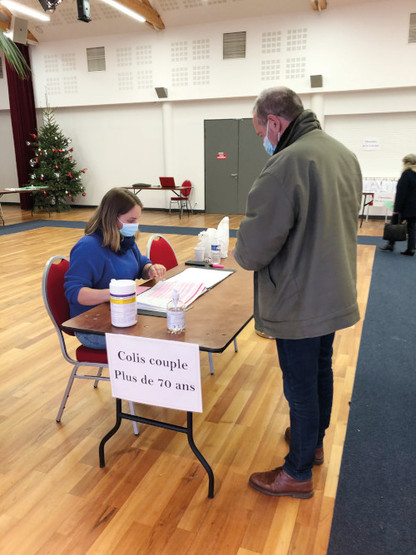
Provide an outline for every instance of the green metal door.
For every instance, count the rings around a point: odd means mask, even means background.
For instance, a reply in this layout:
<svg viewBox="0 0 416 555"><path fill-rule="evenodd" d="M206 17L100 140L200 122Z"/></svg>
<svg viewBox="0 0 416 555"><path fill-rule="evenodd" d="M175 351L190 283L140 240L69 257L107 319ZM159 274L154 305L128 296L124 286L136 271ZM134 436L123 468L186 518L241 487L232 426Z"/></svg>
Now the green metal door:
<svg viewBox="0 0 416 555"><path fill-rule="evenodd" d="M251 118L242 119L205 120L205 209L206 213L231 214L244 214L247 195L255 179L259 174L268 157L263 148L261 139L255 133Z"/></svg>

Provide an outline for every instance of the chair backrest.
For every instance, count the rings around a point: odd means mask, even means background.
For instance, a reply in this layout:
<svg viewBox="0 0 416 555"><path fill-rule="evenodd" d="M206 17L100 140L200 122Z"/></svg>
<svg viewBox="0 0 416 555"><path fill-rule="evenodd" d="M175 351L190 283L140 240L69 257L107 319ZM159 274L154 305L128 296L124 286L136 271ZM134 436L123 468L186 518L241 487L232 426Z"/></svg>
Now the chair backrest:
<svg viewBox="0 0 416 555"><path fill-rule="evenodd" d="M175 267L179 264L173 248L167 239L163 236L158 234L153 234L149 239L147 244L146 253L148 257L155 264L161 264L165 266L167 270Z"/></svg>
<svg viewBox="0 0 416 555"><path fill-rule="evenodd" d="M190 181L188 180L186 180L182 183L181 188L181 196L184 197L189 197L190 194L192 189L192 185Z"/></svg>
<svg viewBox="0 0 416 555"><path fill-rule="evenodd" d="M64 293L64 278L69 266L69 259L62 255L56 255L49 259L45 266L42 279L42 291L44 303L48 313L60 336L63 331L61 327L62 323L70 318L69 304ZM65 332L71 335L71 332Z"/></svg>

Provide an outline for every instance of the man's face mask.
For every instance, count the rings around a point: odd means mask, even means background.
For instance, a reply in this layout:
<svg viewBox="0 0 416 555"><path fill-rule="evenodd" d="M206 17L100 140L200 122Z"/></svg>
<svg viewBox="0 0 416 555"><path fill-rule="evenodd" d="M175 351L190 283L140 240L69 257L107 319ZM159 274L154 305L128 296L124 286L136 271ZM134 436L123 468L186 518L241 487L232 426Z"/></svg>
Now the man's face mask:
<svg viewBox="0 0 416 555"><path fill-rule="evenodd" d="M263 140L263 145L265 150L270 156L273 155L277 145L273 145L268 137L269 123L269 119L267 122L266 130L266 134ZM280 139L280 133L278 133L278 142Z"/></svg>

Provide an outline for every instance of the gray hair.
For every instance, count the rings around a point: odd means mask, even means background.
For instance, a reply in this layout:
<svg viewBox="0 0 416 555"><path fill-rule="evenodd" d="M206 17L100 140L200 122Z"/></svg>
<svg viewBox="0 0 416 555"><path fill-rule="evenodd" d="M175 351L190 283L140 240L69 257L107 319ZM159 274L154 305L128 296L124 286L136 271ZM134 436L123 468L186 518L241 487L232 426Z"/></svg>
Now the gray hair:
<svg viewBox="0 0 416 555"><path fill-rule="evenodd" d="M262 91L256 100L253 111L257 116L257 120L261 125L265 125L269 114L282 117L290 122L297 118L304 110L302 102L298 95L291 89L284 87L280 87L276 88L272 88Z"/></svg>
<svg viewBox="0 0 416 555"><path fill-rule="evenodd" d="M403 159L403 164L416 165L416 155L414 154L407 154Z"/></svg>

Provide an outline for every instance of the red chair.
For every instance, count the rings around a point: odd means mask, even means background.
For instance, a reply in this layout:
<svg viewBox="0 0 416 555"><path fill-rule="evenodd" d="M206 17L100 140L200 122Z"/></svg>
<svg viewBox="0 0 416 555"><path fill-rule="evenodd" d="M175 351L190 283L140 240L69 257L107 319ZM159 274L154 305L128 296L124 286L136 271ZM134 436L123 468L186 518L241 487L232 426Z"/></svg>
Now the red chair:
<svg viewBox="0 0 416 555"><path fill-rule="evenodd" d="M161 264L165 266L168 271L178 265L178 261L175 253L173 248L167 239L163 236L158 234L153 234L149 239L146 248L146 253L147 257L151 260L153 264Z"/></svg>
<svg viewBox="0 0 416 555"><path fill-rule="evenodd" d="M94 380L94 388L98 387L98 381L110 381L109 377L102 376L103 368L108 368L107 351L91 349L81 345L76 349L75 355L76 360L71 357L68 353L64 334L71 335L75 333L62 330L62 323L70 318L69 305L64 293L64 278L69 266L69 259L64 256L58 255L50 258L45 266L42 279L42 293L45 306L48 313L57 332L62 353L65 360L73 366L56 419L57 423L60 421L75 378L91 380ZM99 368L95 375L85 374L78 374L78 369L82 366ZM138 433L137 422L133 422L134 431L137 436ZM132 402L129 402L131 414L134 415L134 408Z"/></svg>
<svg viewBox="0 0 416 555"><path fill-rule="evenodd" d="M173 203L177 202L180 210L180 218L182 217L183 209L185 208L189 214L190 211L192 214L192 209L190 201L190 196L192 188L192 184L189 180L185 180L182 184L180 194L172 197L170 199L169 213L171 212L172 204Z"/></svg>

